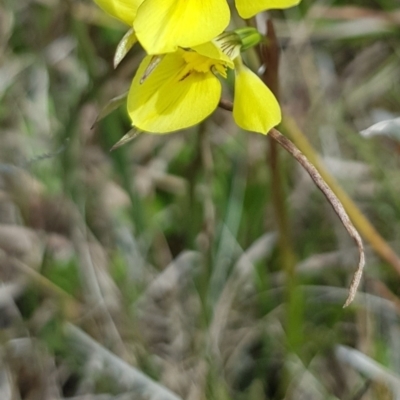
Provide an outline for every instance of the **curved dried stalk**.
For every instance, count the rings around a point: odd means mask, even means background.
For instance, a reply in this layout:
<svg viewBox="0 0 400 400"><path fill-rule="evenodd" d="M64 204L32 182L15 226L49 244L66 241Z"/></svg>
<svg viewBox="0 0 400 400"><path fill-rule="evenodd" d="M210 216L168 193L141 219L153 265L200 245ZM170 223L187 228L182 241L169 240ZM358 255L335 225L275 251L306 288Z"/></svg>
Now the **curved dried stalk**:
<svg viewBox="0 0 400 400"><path fill-rule="evenodd" d="M355 228L341 202L339 199L327 184L318 171L304 155L290 140L280 133L277 129L274 128L269 132L269 136L278 143L296 159L308 173L316 185L321 191L329 202L345 228L355 242L359 252L359 260L358 265L351 282L348 296L343 307L346 307L353 301L360 283L365 263L365 254L362 240L358 232ZM222 108L229 111L233 110L232 102L221 99L219 106Z"/></svg>
<svg viewBox="0 0 400 400"><path fill-rule="evenodd" d="M359 253L359 262L356 271L353 276L350 286L348 296L343 307L347 307L354 299L361 279L365 263L365 254L362 240L358 232L355 228L350 219L341 202L324 180L318 171L295 145L291 141L281 134L278 130L273 128L269 133L270 137L276 141L298 161L310 176L316 185L321 191L327 199L338 216L346 230L356 243Z"/></svg>
<svg viewBox="0 0 400 400"><path fill-rule="evenodd" d="M308 140L292 118L285 116L282 125L283 129L288 134L295 144L314 166L316 167L323 178L328 184L340 200L347 212L351 217L354 224L357 229L367 242L369 242L376 253L385 261L392 266L396 273L400 275L400 258L383 237L379 233L371 223L364 215L353 201L336 181L319 160L318 156Z"/></svg>

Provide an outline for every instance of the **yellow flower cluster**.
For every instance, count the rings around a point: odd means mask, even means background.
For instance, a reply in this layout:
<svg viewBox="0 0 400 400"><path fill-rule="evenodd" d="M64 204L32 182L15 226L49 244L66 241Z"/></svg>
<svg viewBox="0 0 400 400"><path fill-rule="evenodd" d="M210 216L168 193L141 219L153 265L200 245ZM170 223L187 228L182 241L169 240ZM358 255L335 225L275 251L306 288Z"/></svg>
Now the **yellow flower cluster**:
<svg viewBox="0 0 400 400"><path fill-rule="evenodd" d="M217 108L221 94L221 83L218 77L226 78L228 69L235 70L235 86L233 116L237 124L244 129L265 134L280 122L281 116L279 104L271 92L253 72L243 64L240 53L245 48L246 38L254 38L254 30L243 30L243 34L224 32L230 21L230 10L227 0L94 0L98 5L109 14L127 24L130 28L117 48L114 64L118 64L137 40L141 44L148 54L142 62L133 80L128 97L128 111L133 126L142 131L153 133L166 133L192 126L202 121ZM300 0L235 0L236 9L242 18L249 18L264 10L287 8L298 4Z"/></svg>

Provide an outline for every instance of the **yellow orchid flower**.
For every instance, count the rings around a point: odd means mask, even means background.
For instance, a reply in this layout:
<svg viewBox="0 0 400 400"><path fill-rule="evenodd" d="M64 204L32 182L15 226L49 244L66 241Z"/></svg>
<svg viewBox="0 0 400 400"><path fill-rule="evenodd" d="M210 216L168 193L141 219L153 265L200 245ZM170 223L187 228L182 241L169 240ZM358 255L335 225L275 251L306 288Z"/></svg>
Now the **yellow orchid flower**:
<svg viewBox="0 0 400 400"><path fill-rule="evenodd" d="M226 49L229 56L214 41L189 49L179 49L175 52L166 54L158 63L157 67L143 80L155 58L151 56L145 57L134 78L128 96L128 112L134 126L140 130L152 133L168 133L195 125L203 120L216 109L220 100L222 86L217 76L227 78L227 68L235 69L235 86L233 116L237 124L244 129L266 134L281 121L281 114L279 104L271 92L255 74L242 63L240 56L232 47Z"/></svg>
<svg viewBox="0 0 400 400"><path fill-rule="evenodd" d="M210 41L222 32L228 26L230 19L230 12L227 0L94 0L104 11L133 28L128 39L130 43L136 41L136 37L149 54L162 54L176 51L178 47L190 48ZM298 4L301 0L235 0L236 7L241 17L249 18L261 11L271 9L284 9ZM129 50L121 45L125 53Z"/></svg>

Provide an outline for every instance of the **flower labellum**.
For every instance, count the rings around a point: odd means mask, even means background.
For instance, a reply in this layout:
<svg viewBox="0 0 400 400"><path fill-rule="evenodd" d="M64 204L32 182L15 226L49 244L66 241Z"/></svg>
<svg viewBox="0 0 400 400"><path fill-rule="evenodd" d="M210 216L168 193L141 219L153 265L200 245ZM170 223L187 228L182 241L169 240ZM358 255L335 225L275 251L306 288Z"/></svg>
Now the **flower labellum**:
<svg viewBox="0 0 400 400"><path fill-rule="evenodd" d="M176 52L165 55L158 65L145 80L142 79L152 60L152 56L147 56L141 64L133 80L128 96L128 112L134 126L146 132L161 133L167 133L192 126L200 122L213 112L218 105L221 94L221 84L215 74L219 74L226 77L226 67L234 68L232 61L226 57L221 57L217 49L212 43L199 46L198 51L178 49Z"/></svg>

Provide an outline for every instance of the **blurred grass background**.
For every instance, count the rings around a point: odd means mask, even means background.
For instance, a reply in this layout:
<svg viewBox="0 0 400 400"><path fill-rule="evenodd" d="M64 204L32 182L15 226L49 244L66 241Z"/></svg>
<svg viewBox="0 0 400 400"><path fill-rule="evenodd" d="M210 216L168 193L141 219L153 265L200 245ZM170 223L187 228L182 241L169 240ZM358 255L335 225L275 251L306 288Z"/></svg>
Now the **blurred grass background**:
<svg viewBox="0 0 400 400"><path fill-rule="evenodd" d="M366 240L367 260L365 278L353 305L343 310L349 282L357 263L357 251L329 204L294 160L280 150L278 177L286 203L274 206L268 140L260 135L239 131L228 112L220 110L198 127L168 135L141 135L129 144L111 153L109 149L131 128L123 105L92 126L100 112L110 100L126 91L143 54L137 45L115 71L112 67L113 53L126 28L102 13L91 1L33 0L0 0L0 399L42 400L53 399L95 400L162 399L208 400L319 399L400 399L399 275L395 268L377 255ZM298 8L272 14L282 49L280 71L281 97L284 113L293 119L318 152L321 161L394 250L400 252L400 205L399 136L380 135L367 139L358 132L379 121L400 116L400 3L394 0L360 1L303 1ZM284 246L280 246L277 213L284 213L289 230ZM288 259L294 262L294 272L281 267ZM255 65L255 53L248 53L248 63ZM226 86L224 97L231 98L231 88ZM260 16L260 28L266 16Z"/></svg>

